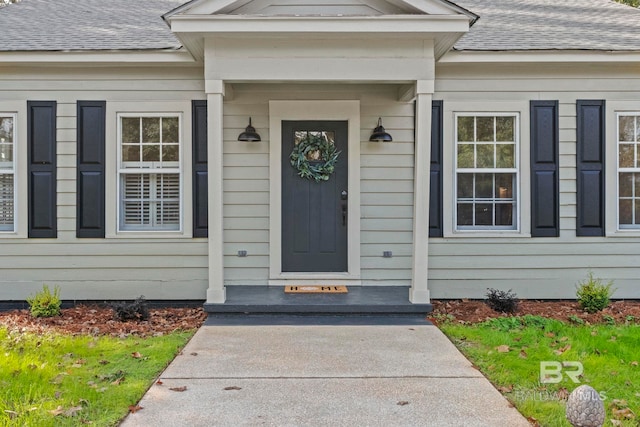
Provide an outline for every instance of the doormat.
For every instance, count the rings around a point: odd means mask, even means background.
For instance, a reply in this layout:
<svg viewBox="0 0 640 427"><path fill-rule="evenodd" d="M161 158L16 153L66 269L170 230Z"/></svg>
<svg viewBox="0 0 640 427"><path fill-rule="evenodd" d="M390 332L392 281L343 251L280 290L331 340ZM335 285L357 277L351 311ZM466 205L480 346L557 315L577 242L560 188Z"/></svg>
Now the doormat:
<svg viewBox="0 0 640 427"><path fill-rule="evenodd" d="M335 286L306 285L301 285L299 286L285 286L284 292L287 293L348 293L347 287L343 285Z"/></svg>

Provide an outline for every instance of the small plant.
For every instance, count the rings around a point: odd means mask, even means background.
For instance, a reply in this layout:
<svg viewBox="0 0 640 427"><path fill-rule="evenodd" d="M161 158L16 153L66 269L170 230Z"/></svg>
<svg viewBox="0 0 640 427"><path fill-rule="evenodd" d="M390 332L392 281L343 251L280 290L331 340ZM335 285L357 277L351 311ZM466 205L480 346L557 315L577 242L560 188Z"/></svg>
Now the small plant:
<svg viewBox="0 0 640 427"><path fill-rule="evenodd" d="M114 311L114 318L120 321L128 321L133 320L137 321L146 320L149 318L149 312L143 295L131 302L112 303L111 307Z"/></svg>
<svg viewBox="0 0 640 427"><path fill-rule="evenodd" d="M27 298L26 300L29 305L31 314L34 317L48 317L59 316L61 312L60 288L55 285L53 293L45 283L41 291L36 292L35 296Z"/></svg>
<svg viewBox="0 0 640 427"><path fill-rule="evenodd" d="M615 319L613 316L609 315L603 315L602 318L604 322L610 325L615 325Z"/></svg>
<svg viewBox="0 0 640 427"><path fill-rule="evenodd" d="M586 322L584 320L579 317L575 315L569 315L568 318L570 322L578 325L582 325Z"/></svg>
<svg viewBox="0 0 640 427"><path fill-rule="evenodd" d="M489 288L486 295L487 299L486 301L487 305L495 311L505 313L513 313L517 310L518 306L518 299L516 294L510 289L507 291L503 291L495 289Z"/></svg>
<svg viewBox="0 0 640 427"><path fill-rule="evenodd" d="M455 316L454 316L450 314L437 313L430 316L433 320L435 322L438 324L446 324L454 322L456 320Z"/></svg>
<svg viewBox="0 0 640 427"><path fill-rule="evenodd" d="M613 284L613 281L609 281L605 286L600 278L594 278L593 273L589 272L587 279L579 283L577 287L577 299L580 306L583 310L589 313L595 313L602 310L608 306L610 302L610 298L614 291L611 288Z"/></svg>
<svg viewBox="0 0 640 427"><path fill-rule="evenodd" d="M632 315L627 315L625 319L625 323L628 324L634 324L636 321L636 317Z"/></svg>

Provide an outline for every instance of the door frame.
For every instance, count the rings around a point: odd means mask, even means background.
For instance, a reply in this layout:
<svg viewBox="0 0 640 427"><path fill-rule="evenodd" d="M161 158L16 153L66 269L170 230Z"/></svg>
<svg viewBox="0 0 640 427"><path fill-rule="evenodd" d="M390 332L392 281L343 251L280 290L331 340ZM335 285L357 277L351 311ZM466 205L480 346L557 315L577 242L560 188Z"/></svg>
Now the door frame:
<svg viewBox="0 0 640 427"><path fill-rule="evenodd" d="M269 285L284 285L289 280L295 280L299 283L330 284L338 283L356 285L360 282L360 102L351 100L339 101L312 100L308 101L269 101L270 177L270 260ZM332 273L322 272L304 272L282 273L282 175L282 124L283 120L339 120L348 122L348 214L347 272Z"/></svg>

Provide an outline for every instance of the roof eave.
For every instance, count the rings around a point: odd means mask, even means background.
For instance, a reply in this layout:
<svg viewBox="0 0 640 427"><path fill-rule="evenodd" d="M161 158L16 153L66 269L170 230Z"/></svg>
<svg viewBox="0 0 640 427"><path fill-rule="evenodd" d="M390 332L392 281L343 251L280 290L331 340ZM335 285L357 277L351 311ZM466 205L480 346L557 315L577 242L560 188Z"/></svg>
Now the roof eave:
<svg viewBox="0 0 640 427"><path fill-rule="evenodd" d="M549 49L527 50L457 50L453 49L446 53L438 62L443 63L458 63L462 64L483 63L583 63L587 62L598 63L640 63L640 50L603 50L571 49Z"/></svg>
<svg viewBox="0 0 640 427"><path fill-rule="evenodd" d="M98 65L119 64L126 66L133 65L176 65L194 63L194 59L186 49L158 49L136 50L81 50L59 51L6 51L0 52L0 66L10 64L66 64L70 63L79 64L94 64Z"/></svg>

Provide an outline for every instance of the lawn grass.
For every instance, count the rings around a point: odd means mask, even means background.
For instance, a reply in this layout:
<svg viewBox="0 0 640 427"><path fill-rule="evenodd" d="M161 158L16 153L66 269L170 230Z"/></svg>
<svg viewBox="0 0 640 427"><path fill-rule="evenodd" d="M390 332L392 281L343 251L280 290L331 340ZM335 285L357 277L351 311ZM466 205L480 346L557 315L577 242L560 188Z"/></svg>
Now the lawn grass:
<svg viewBox="0 0 640 427"><path fill-rule="evenodd" d="M157 376L186 344L194 332L181 332L150 338L130 337L125 338L107 337L73 336L50 333L43 335L11 331L0 327L0 426L75 426L85 424L97 426L114 426L128 413L130 405L135 405Z"/></svg>
<svg viewBox="0 0 640 427"><path fill-rule="evenodd" d="M582 384L591 385L603 398L607 414L604 426L640 426L640 326L634 324L620 325L576 325L534 316L500 318L475 325L465 325L448 321L440 326L443 331L454 343L517 408L525 417L534 417L542 427L572 426L565 418L565 406L567 394ZM577 361L583 364L584 370L577 384L565 375L560 383L554 384L540 381L540 365L542 361L563 362ZM578 369L567 366L565 372ZM546 376L546 381L557 375Z"/></svg>

